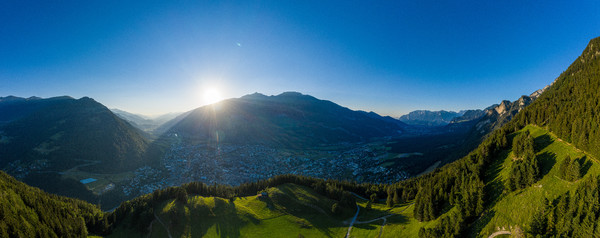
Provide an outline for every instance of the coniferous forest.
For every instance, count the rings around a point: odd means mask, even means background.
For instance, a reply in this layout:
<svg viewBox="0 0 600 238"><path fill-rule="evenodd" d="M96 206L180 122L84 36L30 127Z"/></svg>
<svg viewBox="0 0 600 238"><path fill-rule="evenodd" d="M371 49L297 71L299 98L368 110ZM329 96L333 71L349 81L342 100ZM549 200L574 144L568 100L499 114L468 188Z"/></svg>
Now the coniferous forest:
<svg viewBox="0 0 600 238"><path fill-rule="evenodd" d="M513 120L502 128L493 132L475 151L466 157L441 169L429 181L421 183L416 199L415 217L422 221L434 219L451 206L457 207L456 212L443 219L439 225L432 229L422 229L419 235L425 237L451 237L464 235L468 224L481 214L484 207L492 201L491 194L485 194L486 189L474 189L483 187L484 170L488 169L495 156L502 150L507 149L507 136L530 124L547 128L561 138L596 157L600 157L600 81L600 38L594 38L589 44L580 57L564 72L559 76L551 87L536 101L517 115ZM600 207L598 180L597 176L591 176L578 187L574 193L567 193L552 201L545 201L545 208L531 218L529 234L556 237L591 237L598 234L600 228L598 207ZM519 190L532 185L539 177L540 171L532 139L526 131L513 138L512 151L514 156L507 190ZM581 161L566 158L559 168L564 180L574 181L581 177ZM460 207L465 202L469 202L467 208ZM469 188L479 192L469 193ZM455 202L457 197L461 200L460 204Z"/></svg>
<svg viewBox="0 0 600 238"><path fill-rule="evenodd" d="M554 198L537 201L540 206L525 224L516 224L511 233L543 237L593 237L600 234L600 174L587 174L590 166L600 154L600 52L600 37L592 40L581 56L569 67L539 99L519 113L513 120L501 128L492 132L476 149L463 158L425 175L391 184L373 184L319 179L295 175L283 175L234 187L222 185L211 185L195 182L156 191L123 203L112 212L101 212L96 206L82 201L49 194L21 183L4 173L0 173L0 234L4 237L84 237L89 234L109 235L119 227L125 226L144 234L155 219L155 210L161 203L171 200L185 204L190 196L216 197L230 200L240 197L256 195L271 187L294 184L309 188L322 196L335 202L330 209L333 215L345 210L353 210L357 205L357 197L370 198L366 209L371 209L372 204L381 201L389 208L408 203L413 204L412 217L420 222L433 222L431 226L419 228L419 237L463 237L477 234L479 224L492 213L492 207L506 196L527 191L548 174L548 159L543 157L544 136L533 136L528 128L539 128L567 144L579 148L590 156L572 157L568 155L560 158L560 163L550 164L557 169L557 178L571 184L574 188ZM499 158L507 158L503 165L509 173L497 183L489 177L499 165Z"/></svg>
<svg viewBox="0 0 600 238"><path fill-rule="evenodd" d="M551 70L562 70L572 59L574 46L597 32L600 4L562 3L515 4L511 2L466 4L399 1L383 4L348 4L342 1L313 3L278 1L266 3L179 2L106 4L102 2L33 4L12 1L0 4L0 95L0 123L0 237L230 237L445 237L600 237L600 37L591 39L581 54L561 73ZM320 94L348 103L348 107L297 92L281 92L290 88ZM498 95L536 90L513 101L498 99ZM66 93L82 96L78 100L67 96L39 98L54 93ZM106 100L108 107L89 97ZM264 95L259 92L280 92L276 95Z"/></svg>
<svg viewBox="0 0 600 238"><path fill-rule="evenodd" d="M104 215L100 209L96 206L80 200L68 198L46 193L36 188L30 187L18 181L0 170L0 237L86 237L89 230L97 229L97 221L102 220Z"/></svg>

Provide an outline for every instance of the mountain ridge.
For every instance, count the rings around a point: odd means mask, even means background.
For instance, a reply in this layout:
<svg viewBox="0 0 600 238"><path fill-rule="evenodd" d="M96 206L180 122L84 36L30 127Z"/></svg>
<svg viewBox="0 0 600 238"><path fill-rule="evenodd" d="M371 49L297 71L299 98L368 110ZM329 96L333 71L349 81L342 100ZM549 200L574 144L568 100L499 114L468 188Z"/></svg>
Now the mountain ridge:
<svg viewBox="0 0 600 238"><path fill-rule="evenodd" d="M420 229L419 236L434 237L444 234L463 235L467 232L484 236L501 227L505 231L517 235L569 237L589 237L600 229L598 225L588 222L597 220L599 212L588 208L600 205L599 200L590 198L585 194L594 194L600 190L598 171L586 176L588 158L600 156L600 123L599 108L597 102L600 98L600 37L592 39L579 57L542 93L526 108L519 107L527 103L529 96L524 96L512 103L506 102L490 111L490 115L512 115L513 109L518 111L510 121L492 132L469 156L447 165L421 184L427 184L420 188L416 198L414 215L421 221L436 221L438 225ZM571 190L558 189L544 182L560 176L566 168L576 168L574 178L582 180L572 184ZM557 141L574 147L567 152L563 149L550 152L543 150ZM571 164L572 159L564 158L565 154L576 156L577 166ZM450 192L460 188L473 189L471 193ZM513 211L535 210L524 217ZM451 196L436 196L432 191L442 194L449 192ZM468 181L460 181L467 178L464 174L473 174ZM581 157L582 150L590 155ZM525 198L527 202L514 204ZM559 197L546 197L549 193Z"/></svg>
<svg viewBox="0 0 600 238"><path fill-rule="evenodd" d="M126 169L141 161L145 149L149 143L139 131L126 122L117 117L103 105L88 97L77 99L64 96L45 99L40 98L35 100L17 99L10 102L4 101L0 102L0 114L5 115L5 123L0 124L0 129L6 145L0 151L3 158L3 165L10 161L19 160L24 161L41 160L61 160L61 162L50 166L59 167L73 165L78 160L82 161L99 160L105 162L104 168L119 169ZM126 161L126 158L131 158L134 162ZM14 110L23 108L27 110Z"/></svg>
<svg viewBox="0 0 600 238"><path fill-rule="evenodd" d="M174 133L185 136L208 140L218 140L225 142L242 143L250 141L254 143L275 144L290 146L297 144L315 145L348 142L363 141L373 137L380 137L400 135L407 126L403 123L388 117L383 117L371 112L355 111L326 100L321 100L314 97L296 92L286 92L275 96L268 96L257 93L243 96L239 98L229 99L210 105L195 109L169 129L167 133Z"/></svg>
<svg viewBox="0 0 600 238"><path fill-rule="evenodd" d="M443 126L449 124L454 118L459 117L463 115L464 111L459 112L440 110L441 111L420 110L416 110L400 117L399 116L399 120L410 125L429 126Z"/></svg>
<svg viewBox="0 0 600 238"><path fill-rule="evenodd" d="M106 217L111 217L95 224L102 224L110 231L143 236L171 234L169 228L183 234L208 234L209 228L213 234L240 236L244 227L255 228L262 225L279 228L282 234L289 234L288 226L299 232L311 230L329 236L339 233L376 235L393 230L395 236L442 237L486 236L498 231L518 236L590 237L600 232L600 194L600 168L596 159L600 153L600 71L600 37L591 40L581 56L548 87L542 92L535 91L533 96L523 96L513 102L505 101L487 109L487 119L496 118L496 123L487 124L492 131L469 155L422 176L392 184L360 184L347 181L325 180L292 175L277 176L267 180L244 184L235 187L205 184L196 182L156 191L124 203ZM206 112L209 119L218 111L235 104L220 103L191 112L175 125L194 125L190 120L200 118ZM312 118L292 108L266 107L271 114L289 117ZM255 106L270 97L255 96L240 101L242 106ZM285 223L269 223L276 208L285 216L293 213ZM348 224L339 222L323 225L319 219L322 215L353 221ZM150 225L159 223L163 226L155 234ZM353 111L352 115L368 117L368 113ZM289 99L296 107L305 103ZM169 220L169 227L163 223L160 216ZM302 214L310 209L317 211L310 214ZM201 227L193 224L209 224ZM188 209L197 209L191 214Z"/></svg>

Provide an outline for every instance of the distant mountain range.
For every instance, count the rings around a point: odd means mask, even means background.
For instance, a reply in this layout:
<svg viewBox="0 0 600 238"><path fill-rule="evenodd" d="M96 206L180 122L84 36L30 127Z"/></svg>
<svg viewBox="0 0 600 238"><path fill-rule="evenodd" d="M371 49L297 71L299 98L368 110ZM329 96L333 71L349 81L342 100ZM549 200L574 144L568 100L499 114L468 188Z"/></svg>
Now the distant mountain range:
<svg viewBox="0 0 600 238"><path fill-rule="evenodd" d="M177 134L186 138L235 143L250 143L274 145L289 147L299 147L348 142L355 142L366 141L371 138L403 135L409 126L404 123L390 117L384 117L372 112L354 111L336 104L330 101L322 100L296 92L287 92L276 96L267 96L257 93L234 99L225 100L215 104L199 108L192 111L167 130L171 134Z"/></svg>
<svg viewBox="0 0 600 238"><path fill-rule="evenodd" d="M381 235L384 229L372 229L383 222L387 236L430 237L450 236L455 237L475 236L488 237L499 235L554 237L592 237L600 231L599 166L597 159L600 155L600 38L591 40L580 57L549 86L513 102L505 101L482 110L467 111L441 128L464 127L458 125L472 125L469 136L485 140L467 156L425 175L391 184L361 184L291 175L276 176L270 179L234 187L194 183L158 190L124 203L112 212L103 213L94 205L78 200L52 195L20 182L0 171L0 237L69 236L84 237L88 235L161 236L205 235L238 237L245 232L257 236L287 234L316 237L353 234ZM100 163L88 167L118 170L138 166L145 162L143 154L150 145L141 132L90 98L21 98L8 96L0 99L0 157L2 165L28 162L29 169L40 167L64 169L82 162L95 161ZM297 142L305 146L360 141L367 141L371 138L403 135L415 129L395 119L342 107L334 103L298 93L289 92L274 96L254 94L195 109L170 121L165 136L232 143L259 143L289 147Z"/></svg>
<svg viewBox="0 0 600 238"><path fill-rule="evenodd" d="M458 112L440 110L442 111L415 110L409 113L400 117L399 120L405 123L410 125L429 126L441 126L449 124L454 118L459 117L463 115L464 111Z"/></svg>
<svg viewBox="0 0 600 238"><path fill-rule="evenodd" d="M162 155L159 142L152 146L142 130L164 137L176 134L184 139L237 144L258 144L286 148L302 148L342 143L365 142L374 138L393 137L405 137L451 133L459 142L465 138L476 145L486 134L508 122L514 115L532 102L543 90L525 96L514 102L506 101L483 110L472 110L457 112L438 111L434 112L419 110L402 117L406 121L422 121L421 125L410 125L390 117L382 116L372 112L354 111L329 101L295 92L287 92L272 97L257 93L205 106L182 114L170 114L155 118L150 118L115 109L111 110L90 98L85 97L77 100L67 96L44 99L35 97L25 98L10 96L0 98L0 143L7 146L0 147L0 166L15 175L13 170L32 164L59 171L83 164L87 164L82 170L110 172L126 171L157 162Z"/></svg>
<svg viewBox="0 0 600 238"><path fill-rule="evenodd" d="M462 122L470 121L481 118L482 117L485 115L485 110L477 109L473 109L475 110L469 110L461 111L462 115L454 118L451 120L449 124L461 123Z"/></svg>
<svg viewBox="0 0 600 238"><path fill-rule="evenodd" d="M541 89L537 90L528 96L524 95L512 102L504 99L500 104L495 104L482 111L476 113L477 115L481 115L478 121L472 131L470 137L480 138L488 133L501 127L507 123L519 112L525 108L538 98L541 94L549 88L553 84L551 84ZM461 118L457 118L457 120L461 120Z"/></svg>
<svg viewBox="0 0 600 238"><path fill-rule="evenodd" d="M114 109L110 109L114 114L125 120L137 128L145 132L152 133L159 127L169 121L177 117L183 113L169 113L153 117L146 116L128 112L116 108Z"/></svg>

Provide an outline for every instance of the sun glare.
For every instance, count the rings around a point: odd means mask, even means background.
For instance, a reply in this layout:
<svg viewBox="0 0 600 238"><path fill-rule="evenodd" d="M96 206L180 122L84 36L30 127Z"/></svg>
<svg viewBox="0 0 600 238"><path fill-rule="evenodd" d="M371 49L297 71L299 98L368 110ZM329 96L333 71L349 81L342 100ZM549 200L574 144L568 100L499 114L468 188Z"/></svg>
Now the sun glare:
<svg viewBox="0 0 600 238"><path fill-rule="evenodd" d="M208 104L212 104L218 102L222 100L221 94L219 90L217 88L213 87L208 87L210 88L206 88L203 93L203 104L208 105Z"/></svg>

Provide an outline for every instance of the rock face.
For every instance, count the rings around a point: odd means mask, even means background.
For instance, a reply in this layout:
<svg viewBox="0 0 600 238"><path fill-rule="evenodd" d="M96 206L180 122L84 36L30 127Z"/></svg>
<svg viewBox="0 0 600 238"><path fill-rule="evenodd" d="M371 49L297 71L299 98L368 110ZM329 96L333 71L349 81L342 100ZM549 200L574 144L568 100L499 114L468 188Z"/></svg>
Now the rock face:
<svg viewBox="0 0 600 238"><path fill-rule="evenodd" d="M485 115L479 120L475 126L475 133L480 135L484 135L502 126L508 122L519 112L529 105L542 94L545 90L549 88L552 84L551 84L541 89L537 90L528 96L524 95L518 99L513 102L507 100L503 100L500 104L491 106L484 110Z"/></svg>
<svg viewBox="0 0 600 238"><path fill-rule="evenodd" d="M454 118L462 116L464 112L443 111L445 110L439 111L417 110L400 117L399 120L405 123L410 125L427 126L443 126L449 124Z"/></svg>
<svg viewBox="0 0 600 238"><path fill-rule="evenodd" d="M466 122L475 120L480 118L484 116L487 113L483 110L479 109L474 109L476 110L468 110L464 111L463 115L459 117L454 118L450 123L451 124Z"/></svg>

